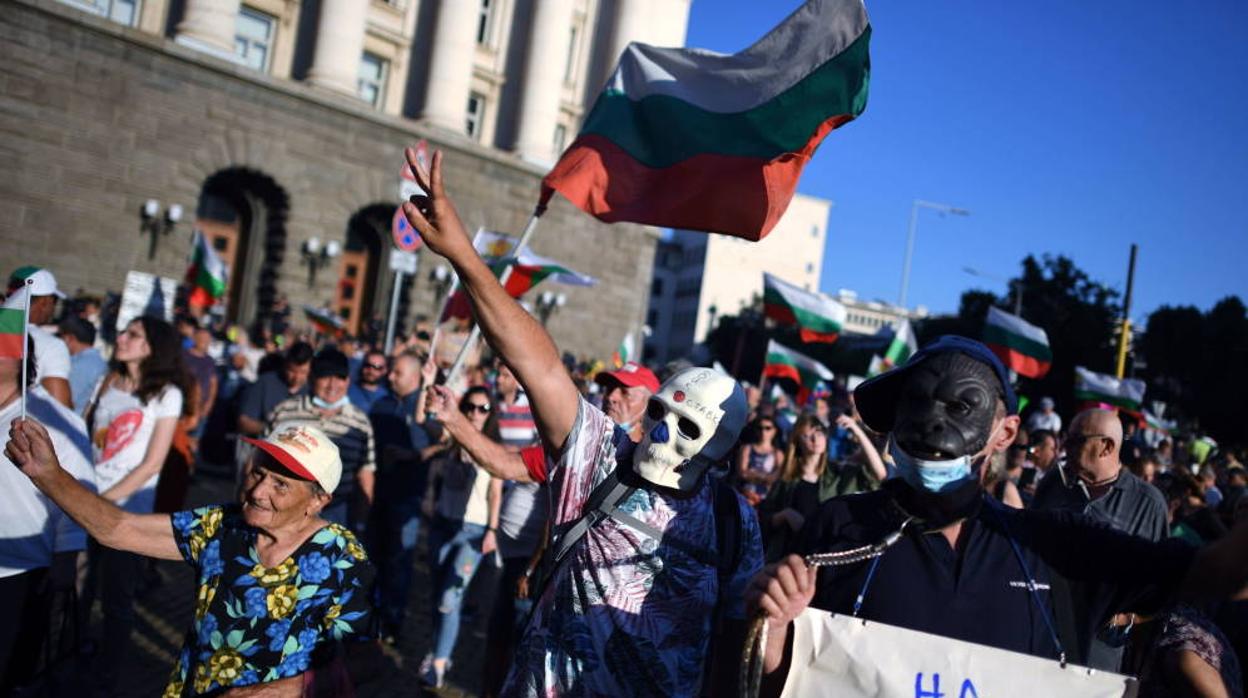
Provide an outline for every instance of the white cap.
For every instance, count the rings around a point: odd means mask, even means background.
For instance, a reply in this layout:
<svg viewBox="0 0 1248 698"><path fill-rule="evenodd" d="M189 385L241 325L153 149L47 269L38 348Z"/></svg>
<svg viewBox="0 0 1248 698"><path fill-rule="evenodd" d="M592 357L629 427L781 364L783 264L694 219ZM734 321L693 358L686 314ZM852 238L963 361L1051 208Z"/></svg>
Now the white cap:
<svg viewBox="0 0 1248 698"><path fill-rule="evenodd" d="M23 267L14 271L9 280L11 285L19 281L30 281L29 287L32 296L41 296L54 295L62 299L66 298L65 294L59 290L56 279L52 273L45 269L33 267Z"/></svg>
<svg viewBox="0 0 1248 698"><path fill-rule="evenodd" d="M298 425L280 426L264 440L244 437L245 441L266 452L297 477L318 483L326 493L332 494L338 485L341 477L342 465L338 448L322 431L314 427Z"/></svg>

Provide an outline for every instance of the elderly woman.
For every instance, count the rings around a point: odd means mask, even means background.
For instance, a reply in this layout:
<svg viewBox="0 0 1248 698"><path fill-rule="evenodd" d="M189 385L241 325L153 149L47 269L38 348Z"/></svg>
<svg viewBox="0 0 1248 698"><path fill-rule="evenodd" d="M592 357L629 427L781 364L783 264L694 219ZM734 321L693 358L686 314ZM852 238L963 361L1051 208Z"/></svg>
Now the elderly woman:
<svg viewBox="0 0 1248 698"><path fill-rule="evenodd" d="M370 601L374 572L358 542L348 530L320 518L341 475L342 466L337 449L326 435L313 427L297 426L280 430L264 440L250 440L257 448L244 487L241 504L216 505L170 515L130 513L84 488L60 466L46 428L31 420L14 420L5 454L49 497L104 546L168 560L183 559L196 570L197 601L192 623L164 696L301 696L309 669L332 658L336 641L369 634L372 618Z"/></svg>

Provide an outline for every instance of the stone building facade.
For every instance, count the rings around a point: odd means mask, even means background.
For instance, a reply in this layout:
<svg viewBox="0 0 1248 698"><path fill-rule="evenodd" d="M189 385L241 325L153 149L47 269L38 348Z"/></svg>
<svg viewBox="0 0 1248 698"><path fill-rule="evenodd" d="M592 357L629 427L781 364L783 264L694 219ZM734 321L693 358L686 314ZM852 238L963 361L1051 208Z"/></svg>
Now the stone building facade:
<svg viewBox="0 0 1248 698"><path fill-rule="evenodd" d="M133 27L93 16L58 0L6 0L0 3L0 206L0 267L39 264L54 270L64 288L98 293L119 290L129 270L177 278L185 271L193 227L213 233L217 248L233 265L228 316L243 324L265 316L280 295L293 305L339 306L346 286L356 300L354 322L385 313L393 288L388 266L391 218L399 202L397 181L403 146L424 138L444 152L448 187L467 226L518 233L532 210L550 153L524 149L523 118L508 119L517 126L508 147L426 111L408 92L401 100L390 91L375 104L349 92L349 74L317 74L317 57L330 49L313 46L309 71L298 80L299 37L270 57L272 67L286 60L291 75L257 70L187 39L193 12L215 2L186 0L160 17L150 16L157 1L145 2ZM566 288L567 304L551 317L548 326L562 348L583 355L608 356L625 333L643 324L656 236L654 229L631 225L603 225L556 197L535 238L533 250L601 280L597 289ZM441 261L422 251L420 270L400 291L403 320L435 313L440 284L432 273ZM399 7L409 22L442 22L431 6L478 5L467 0L368 1L369 12ZM142 228L140 211L148 200L160 202L159 219L176 203L186 214L166 232ZM331 240L343 252L314 269L307 242L315 237L322 251ZM303 3L281 0L281 7L319 6L322 19L342 0ZM437 56L426 57L435 67L423 67L426 77L436 77ZM585 9L584 0L553 4ZM535 5L515 0L515 12ZM533 118L550 124L550 113ZM417 84L410 68L406 84ZM417 64L420 52L407 46Z"/></svg>

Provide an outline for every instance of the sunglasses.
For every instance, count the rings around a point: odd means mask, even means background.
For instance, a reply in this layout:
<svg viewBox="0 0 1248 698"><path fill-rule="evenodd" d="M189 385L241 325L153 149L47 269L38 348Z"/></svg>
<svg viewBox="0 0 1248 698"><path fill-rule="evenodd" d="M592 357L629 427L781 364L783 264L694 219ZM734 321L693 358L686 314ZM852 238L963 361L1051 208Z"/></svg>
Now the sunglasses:
<svg viewBox="0 0 1248 698"><path fill-rule="evenodd" d="M763 425L760 427L762 432L763 431L767 432L771 431L775 431L776 427L773 425Z"/></svg>
<svg viewBox="0 0 1248 698"><path fill-rule="evenodd" d="M472 403L464 406L463 412L466 414L476 413L481 414L489 414L491 410L489 404L480 404Z"/></svg>
<svg viewBox="0 0 1248 698"><path fill-rule="evenodd" d="M387 366L384 364L364 364L364 367L370 369L378 371L383 371L387 369Z"/></svg>

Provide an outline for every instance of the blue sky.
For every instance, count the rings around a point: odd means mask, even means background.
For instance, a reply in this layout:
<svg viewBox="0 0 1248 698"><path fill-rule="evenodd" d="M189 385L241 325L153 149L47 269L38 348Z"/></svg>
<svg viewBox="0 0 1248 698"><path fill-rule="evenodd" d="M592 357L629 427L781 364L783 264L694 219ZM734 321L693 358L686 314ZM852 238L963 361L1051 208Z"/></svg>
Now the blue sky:
<svg viewBox="0 0 1248 698"><path fill-rule="evenodd" d="M1205 310L1226 295L1248 296L1248 2L1228 0L1181 3L1152 0L1061 0L1057 2L921 1L867 2L873 26L871 95L866 113L827 138L805 172L798 191L834 200L822 277L823 291L852 287L864 299L897 300L910 204L916 198L969 208L968 218L921 211L908 304L924 304L936 312L955 312L961 292L973 287L1005 293L1004 283L968 276L963 266L1001 277L1013 276L1025 254L1065 254L1102 283L1124 290L1130 243L1140 244L1132 318L1138 321L1163 304L1193 304ZM744 48L801 4L795 0L693 0L687 44L730 53Z"/></svg>

